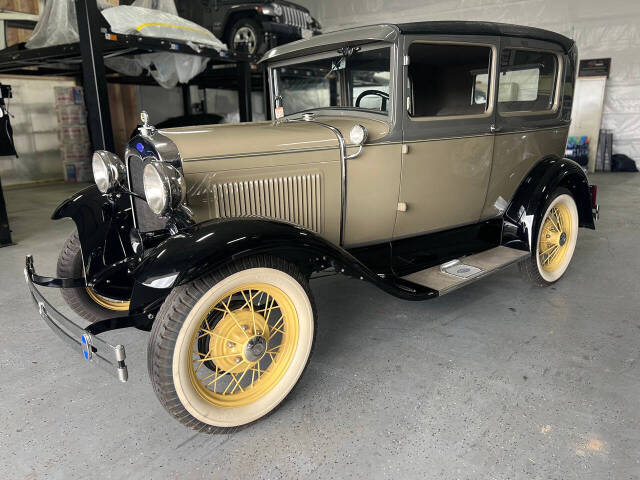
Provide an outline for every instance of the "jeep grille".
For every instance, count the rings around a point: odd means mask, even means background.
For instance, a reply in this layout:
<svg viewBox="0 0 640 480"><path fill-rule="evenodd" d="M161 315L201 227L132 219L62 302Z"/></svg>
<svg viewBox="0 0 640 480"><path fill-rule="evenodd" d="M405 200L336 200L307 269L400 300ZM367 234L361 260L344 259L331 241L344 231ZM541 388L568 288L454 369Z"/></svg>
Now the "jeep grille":
<svg viewBox="0 0 640 480"><path fill-rule="evenodd" d="M284 23L290 25L296 26L302 28L307 28L307 24L305 20L305 12L301 10L291 7L283 6Z"/></svg>

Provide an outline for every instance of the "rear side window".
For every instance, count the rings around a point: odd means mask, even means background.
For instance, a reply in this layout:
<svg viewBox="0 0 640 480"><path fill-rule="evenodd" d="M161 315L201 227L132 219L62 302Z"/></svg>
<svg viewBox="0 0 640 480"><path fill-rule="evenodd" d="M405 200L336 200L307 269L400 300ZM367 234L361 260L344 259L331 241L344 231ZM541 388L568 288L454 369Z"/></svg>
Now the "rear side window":
<svg viewBox="0 0 640 480"><path fill-rule="evenodd" d="M501 54L498 94L498 111L503 113L508 112L534 112L551 110L554 104L558 66L558 57L553 53L513 49L504 49Z"/></svg>
<svg viewBox="0 0 640 480"><path fill-rule="evenodd" d="M486 46L434 44L414 43L409 48L408 86L409 90L409 114L413 117L440 117L484 114L488 108L487 99L489 95L489 77L492 49Z"/></svg>

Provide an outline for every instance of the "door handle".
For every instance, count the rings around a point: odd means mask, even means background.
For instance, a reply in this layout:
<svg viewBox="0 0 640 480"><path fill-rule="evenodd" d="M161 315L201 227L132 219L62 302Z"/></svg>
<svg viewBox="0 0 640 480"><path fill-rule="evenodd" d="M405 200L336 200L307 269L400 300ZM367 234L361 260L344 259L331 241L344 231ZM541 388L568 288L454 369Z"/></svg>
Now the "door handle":
<svg viewBox="0 0 640 480"><path fill-rule="evenodd" d="M493 133L497 133L501 131L503 129L499 127L498 128L495 124L491 124L490 127L490 132Z"/></svg>

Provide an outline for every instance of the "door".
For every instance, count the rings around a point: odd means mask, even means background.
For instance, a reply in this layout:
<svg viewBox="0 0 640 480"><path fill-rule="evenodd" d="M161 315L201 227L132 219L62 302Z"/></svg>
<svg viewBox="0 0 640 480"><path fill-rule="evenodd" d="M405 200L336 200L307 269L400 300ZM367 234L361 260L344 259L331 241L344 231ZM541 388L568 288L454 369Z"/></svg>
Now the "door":
<svg viewBox="0 0 640 480"><path fill-rule="evenodd" d="M484 204L491 171L494 139L494 100L498 39L494 37L465 37L453 40L449 37L431 37L409 36L405 38L404 95L406 102L403 121L403 137L400 196L393 236L394 245L404 239L475 223L479 221Z"/></svg>
<svg viewBox="0 0 640 480"><path fill-rule="evenodd" d="M490 218L502 215L522 181L535 164L549 155L564 156L570 119L563 118L562 97L562 80L566 74L568 78L566 92L571 92L574 72L570 69L565 68L566 60L560 47L548 42L514 38L502 38L500 60L497 88L496 122L499 132L495 137L493 167L482 218ZM570 97L564 101L572 102Z"/></svg>

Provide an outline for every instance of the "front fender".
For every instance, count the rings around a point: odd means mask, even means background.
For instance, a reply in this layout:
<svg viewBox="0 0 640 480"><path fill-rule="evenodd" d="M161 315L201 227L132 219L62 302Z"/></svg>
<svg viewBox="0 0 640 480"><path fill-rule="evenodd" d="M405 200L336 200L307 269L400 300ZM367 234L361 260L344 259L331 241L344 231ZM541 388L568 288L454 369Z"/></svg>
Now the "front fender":
<svg viewBox="0 0 640 480"><path fill-rule="evenodd" d="M78 192L61 203L53 212L52 219L70 218L75 222L81 246L86 278L89 283L104 270L133 255L130 245L128 234L132 226L131 207L127 196L103 195L94 184Z"/></svg>
<svg viewBox="0 0 640 480"><path fill-rule="evenodd" d="M131 311L138 311L164 299L175 286L182 285L241 258L263 254L277 256L297 265L307 275L331 266L343 273L369 281L390 294L407 299L421 299L433 297L437 294L429 289L417 290L407 289L399 279L390 280L377 275L347 251L333 244L315 233L295 225L273 220L255 218L237 219L211 220L186 228L166 239L151 251L146 253L145 257L132 273L136 280L132 297Z"/></svg>
<svg viewBox="0 0 640 480"><path fill-rule="evenodd" d="M545 158L536 164L527 175L518 188L505 212L502 237L502 244L514 248L530 251L544 213L543 209L550 197L557 188L562 187L566 188L572 193L578 209L580 227L595 229L592 213L591 195L587 176L577 163L569 159L551 156Z"/></svg>
<svg viewBox="0 0 640 480"><path fill-rule="evenodd" d="M148 285L156 279L177 274L174 285L184 284L220 267L225 264L250 255L267 254L278 256L296 264L307 274L327 266L329 258L335 261L354 265L356 269L366 269L355 257L316 234L301 227L280 221L255 218L234 219L213 219L185 229L161 242L151 254L145 257L134 273L137 281Z"/></svg>

